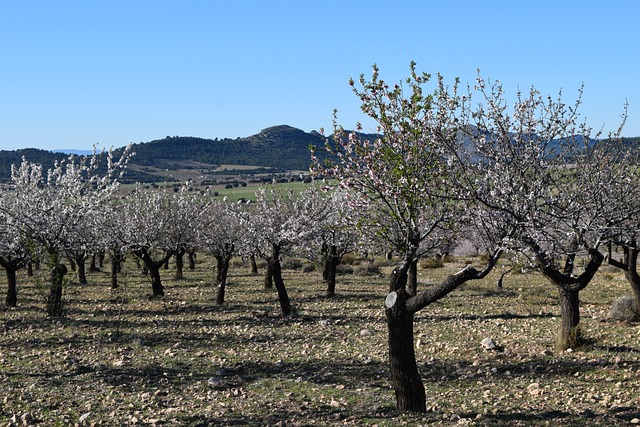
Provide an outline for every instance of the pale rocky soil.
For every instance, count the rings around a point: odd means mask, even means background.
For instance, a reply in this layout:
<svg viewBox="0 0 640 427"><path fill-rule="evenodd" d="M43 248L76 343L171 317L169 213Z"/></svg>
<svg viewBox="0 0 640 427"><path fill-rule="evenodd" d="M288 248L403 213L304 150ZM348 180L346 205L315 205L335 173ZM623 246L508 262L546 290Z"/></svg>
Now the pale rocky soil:
<svg viewBox="0 0 640 427"><path fill-rule="evenodd" d="M554 352L558 310L555 290L536 274L507 276L503 291L495 290L496 273L483 282L469 284L417 314L415 328L417 356L427 392L429 412L422 415L397 413L388 378L383 303L387 281L381 276L340 275L336 298L325 299L319 273L284 272L296 314L287 320L280 317L275 290L262 290L262 276L250 276L246 267L232 266L226 306L214 306L213 273L209 260L203 258L195 271L185 270L186 279L175 283L165 271L166 297L149 301L150 286L131 264L125 269L124 286L115 292L108 289L106 273L89 274L90 285L70 284L66 292L67 310L65 318L51 321L45 314L42 289L32 280L20 275L19 307L0 310L0 425L124 425L186 426L467 425L491 426L500 425L632 425L640 420L640 325L607 321L612 300L631 291L621 275L607 267L582 294L583 327L590 344L572 352ZM465 259L441 269L420 270L421 287L464 265ZM484 338L493 338L498 349L486 350L480 344Z"/></svg>

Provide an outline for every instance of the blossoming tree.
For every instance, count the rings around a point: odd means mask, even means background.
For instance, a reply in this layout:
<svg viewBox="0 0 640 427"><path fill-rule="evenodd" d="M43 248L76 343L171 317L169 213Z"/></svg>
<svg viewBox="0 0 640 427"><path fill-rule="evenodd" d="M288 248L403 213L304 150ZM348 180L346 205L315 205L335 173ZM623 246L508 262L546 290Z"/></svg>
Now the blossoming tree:
<svg viewBox="0 0 640 427"><path fill-rule="evenodd" d="M543 97L533 86L527 95L519 93L511 107L505 98L502 85L497 81L488 81L478 76L476 87L464 101L461 114L461 138L452 141L449 160L456 167L462 168L457 183L491 215L498 215L513 229L508 248L530 260L531 266L537 269L558 289L560 298L561 325L558 346L563 349L580 345L579 293L590 283L605 257L600 248L610 237L611 230L616 229L627 219L638 215L637 203L631 203L638 190L631 187L638 181L636 168L630 166L632 150L618 150L620 129L605 139L599 134L593 135L586 123L579 121L578 108L581 102L581 95L572 106L565 104L560 98ZM584 253L588 259L584 269L577 268L576 258Z"/></svg>
<svg viewBox="0 0 640 427"><path fill-rule="evenodd" d="M8 216L23 237L33 244L33 253L44 253L46 264L50 270L50 292L46 302L49 316L62 316L63 304L62 297L64 280L67 270L61 257L67 251L75 250L78 243L78 228L87 225L86 219L94 215L111 199L118 186L118 179L123 173L130 156L128 148L121 157L116 159L111 150L105 155L96 152L91 156L78 159L71 155L66 161L56 163L45 173L41 165L32 163L24 159L20 166L12 168L12 186L16 202L8 206L3 205L4 214Z"/></svg>
<svg viewBox="0 0 640 427"><path fill-rule="evenodd" d="M298 195L294 194L292 189L285 189L274 186L270 189L262 188L256 192L257 200L252 216L247 226L247 234L253 236L257 239L253 245L255 252L267 260L268 270L267 274L271 274L277 291L280 305L283 316L289 316L292 310L289 297L282 277L281 266L281 258L288 254L295 246L308 241L319 232L319 227L326 214L326 205L317 194L318 190L313 187Z"/></svg>
<svg viewBox="0 0 640 427"><path fill-rule="evenodd" d="M202 214L199 235L199 241L201 246L214 256L216 263L216 277L215 281L216 293L216 305L224 305L229 264L233 256L239 251L245 236L248 220L247 211L243 203L211 202Z"/></svg>
<svg viewBox="0 0 640 427"><path fill-rule="evenodd" d="M193 244L197 234L198 217L203 210L206 201L188 193L185 186L181 191L174 193L163 191L148 191L138 188L122 201L120 208L122 221L120 233L121 246L125 252L130 252L141 260L147 269L152 288L153 297L164 296L164 287L161 280L160 269L174 255L183 247Z"/></svg>
<svg viewBox="0 0 640 427"><path fill-rule="evenodd" d="M456 83L450 91L439 76L435 89L430 93L424 92L431 76L417 73L412 62L410 77L403 83L390 86L380 78L378 68L374 65L370 80L360 77L360 87L350 81L355 93L360 99L363 112L377 122L380 137L372 141L362 137L360 125L347 135L336 123L333 139L327 142L328 159L322 163L314 154L313 172L357 193L377 209L367 209L366 219L360 225L379 229L381 235L389 236L389 242L403 257L391 274L389 292L384 304L387 321L391 380L395 391L398 410L426 412L425 390L417 369L413 341L413 320L415 313L449 293L467 281L484 277L492 269L501 253L499 244L490 254L489 261L481 271L469 266L440 283L412 296L407 291L408 273L413 263L420 254L421 242L439 240L460 220L462 208L457 201L453 183L457 178L443 159L441 145L457 137L458 125L456 114L459 106Z"/></svg>

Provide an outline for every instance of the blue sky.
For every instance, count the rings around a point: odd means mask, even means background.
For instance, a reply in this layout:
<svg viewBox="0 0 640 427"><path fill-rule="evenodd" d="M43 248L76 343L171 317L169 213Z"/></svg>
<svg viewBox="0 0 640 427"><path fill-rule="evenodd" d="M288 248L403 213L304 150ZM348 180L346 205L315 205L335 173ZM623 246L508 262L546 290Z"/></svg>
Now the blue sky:
<svg viewBox="0 0 640 427"><path fill-rule="evenodd" d="M517 89L527 90L533 83L542 93L556 95L561 88L567 101L574 100L581 83L585 85L582 112L593 128L611 130L618 126L625 101L629 101L629 119L623 135L640 137L640 31L640 0L583 1L539 0L408 1L290 0L169 1L157 0L61 1L0 0L0 149L34 148L53 149L64 148L89 149L93 144L108 147L178 135L211 138L250 136L269 126L287 124L308 131L322 127L330 130L333 108L339 109L339 122L348 129L361 120L367 130L373 130L373 124L364 120L347 80L369 72L376 62L384 79L394 83L407 76L411 59L417 62L419 70L472 83L478 67L484 76L502 81L511 99Z"/></svg>

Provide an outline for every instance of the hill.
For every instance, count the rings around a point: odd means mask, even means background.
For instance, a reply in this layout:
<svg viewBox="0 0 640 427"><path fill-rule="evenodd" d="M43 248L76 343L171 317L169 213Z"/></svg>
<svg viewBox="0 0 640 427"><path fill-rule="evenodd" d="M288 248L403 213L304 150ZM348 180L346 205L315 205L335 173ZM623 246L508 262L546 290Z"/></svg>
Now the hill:
<svg viewBox="0 0 640 427"><path fill-rule="evenodd" d="M45 150L28 148L10 151L6 150L0 150L0 182L5 182L11 179L11 165L19 166L24 158L32 162L44 165L53 165L55 161L60 161L68 157L68 155L61 153L56 153Z"/></svg>
<svg viewBox="0 0 640 427"><path fill-rule="evenodd" d="M257 134L242 138L209 139L196 137L168 136L163 139L133 144L133 150L136 154L132 160L126 177L127 181L147 182L170 181L177 179L172 171L183 169L200 170L207 173L220 169L222 165L236 165L241 166L242 173L251 173L247 166L254 166L257 171L271 170L276 171L308 170L310 163L309 145L324 146L325 138L316 131L308 132L286 125L268 127ZM50 166L54 161L66 158L65 154L33 149L11 151L0 151L0 181L6 181L10 179L11 164L19 164L24 155L28 160ZM232 168L226 167L225 172L232 173ZM116 154L122 153L123 148L118 148Z"/></svg>
<svg viewBox="0 0 640 427"><path fill-rule="evenodd" d="M152 166L160 168L173 169L177 163L187 161L195 161L206 164L217 165L225 164L259 166L273 168L292 170L307 170L310 162L309 144L320 145L324 144L324 138L317 132L308 133L286 125L281 125L268 128L255 135L243 138L231 139L208 139L193 137L168 136L161 140L150 141L146 143L134 144L133 149L136 153L133 163L143 166Z"/></svg>

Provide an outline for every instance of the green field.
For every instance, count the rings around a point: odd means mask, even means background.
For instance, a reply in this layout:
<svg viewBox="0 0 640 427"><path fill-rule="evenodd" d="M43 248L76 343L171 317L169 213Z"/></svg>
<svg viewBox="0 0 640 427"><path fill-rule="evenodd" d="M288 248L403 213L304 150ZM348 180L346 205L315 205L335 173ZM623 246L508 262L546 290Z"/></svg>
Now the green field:
<svg viewBox="0 0 640 427"><path fill-rule="evenodd" d="M219 194L218 198L221 199L225 197L230 201L234 202L242 199L247 200L255 201L256 197L255 192L265 186L258 184L247 184L246 188L241 186L227 189L222 185L214 186L211 188ZM276 187L286 189L291 188L296 194L301 192L310 187L310 184L306 184L297 180L296 182L276 184ZM267 189L273 185L266 185Z"/></svg>

